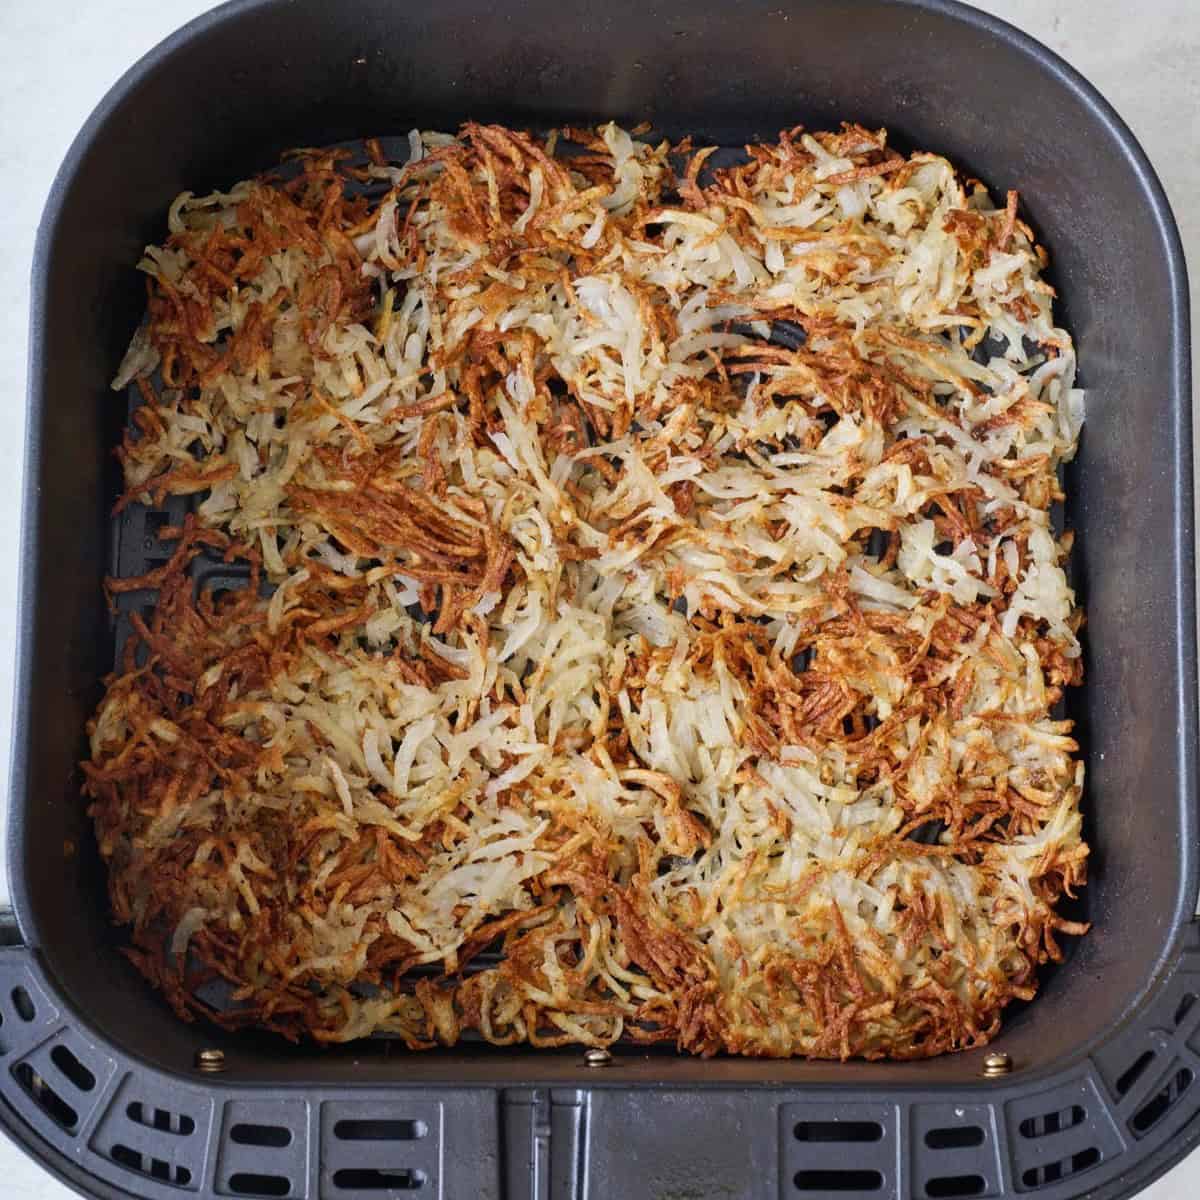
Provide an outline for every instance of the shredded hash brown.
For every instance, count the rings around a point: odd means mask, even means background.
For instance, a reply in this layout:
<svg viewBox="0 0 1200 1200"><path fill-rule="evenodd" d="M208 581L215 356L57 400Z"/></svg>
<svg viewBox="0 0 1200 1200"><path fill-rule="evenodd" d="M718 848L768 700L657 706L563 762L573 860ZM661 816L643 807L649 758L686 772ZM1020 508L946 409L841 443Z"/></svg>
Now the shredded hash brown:
<svg viewBox="0 0 1200 1200"><path fill-rule="evenodd" d="M129 504L196 496L167 564L108 591L156 590L92 721L85 782L117 921L131 926L131 958L181 1015L332 1041L389 1033L420 1049L475 1033L498 1045L669 1041L696 1054L915 1058L986 1043L1010 1000L1033 997L1040 965L1060 957L1059 936L1086 931L1056 910L1086 879L1077 746L1055 706L1081 677L1078 611L1063 568L1070 546L1049 518L1083 415L1070 336L1054 325L1045 259L1010 192L1003 207L933 153L897 154L882 131L787 132L736 157L635 137L613 125L540 137L471 123L456 136L413 133L403 166L381 149L299 151L279 172L171 205L165 243L147 248L148 314L113 385L143 394L120 450ZM193 584L195 562L216 557L249 565L247 587L222 594Z"/></svg>

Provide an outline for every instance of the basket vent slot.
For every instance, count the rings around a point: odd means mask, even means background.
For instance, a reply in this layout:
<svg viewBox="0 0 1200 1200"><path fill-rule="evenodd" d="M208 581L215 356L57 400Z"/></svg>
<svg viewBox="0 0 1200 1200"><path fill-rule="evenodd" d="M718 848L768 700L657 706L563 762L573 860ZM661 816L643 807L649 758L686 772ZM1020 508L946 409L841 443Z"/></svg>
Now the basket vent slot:
<svg viewBox="0 0 1200 1200"><path fill-rule="evenodd" d="M417 1191L425 1185L426 1177L422 1171L408 1168L345 1168L335 1172L332 1180L336 1189L349 1191Z"/></svg>
<svg viewBox="0 0 1200 1200"><path fill-rule="evenodd" d="M160 540L160 531L173 523L170 512L159 510L147 510L144 519L144 533L142 549L148 563L165 562L170 558L173 546Z"/></svg>
<svg viewBox="0 0 1200 1200"><path fill-rule="evenodd" d="M240 1145L276 1148L284 1148L291 1144L293 1138L292 1131L286 1127L253 1123L239 1123L232 1126L230 1133L231 1140Z"/></svg>
<svg viewBox="0 0 1200 1200"><path fill-rule="evenodd" d="M952 1150L976 1148L984 1144L985 1138L984 1130L979 1125L966 1125L931 1129L925 1133L924 1143L931 1150Z"/></svg>
<svg viewBox="0 0 1200 1200"><path fill-rule="evenodd" d="M959 1175L935 1177L928 1180L925 1185L926 1195L937 1200L944 1198L973 1197L983 1195L987 1185L983 1176L976 1174Z"/></svg>
<svg viewBox="0 0 1200 1200"><path fill-rule="evenodd" d="M186 1186L191 1182L192 1174L188 1168L138 1151L120 1143L116 1143L111 1147L110 1158L117 1164L149 1178L178 1186Z"/></svg>
<svg viewBox="0 0 1200 1200"><path fill-rule="evenodd" d="M833 1143L868 1143L880 1141L883 1136L883 1128L878 1122L868 1121L803 1121L796 1124L794 1131L795 1139L804 1142Z"/></svg>
<svg viewBox="0 0 1200 1200"><path fill-rule="evenodd" d="M334 1126L333 1132L336 1139L347 1141L410 1141L424 1138L429 1131L425 1122L418 1120L400 1120L366 1119L364 1120L340 1120Z"/></svg>
<svg viewBox="0 0 1200 1200"><path fill-rule="evenodd" d="M229 1190L236 1195L252 1197L285 1197L291 1189L291 1181L284 1176L245 1172L240 1172L231 1176L228 1182Z"/></svg>
<svg viewBox="0 0 1200 1200"><path fill-rule="evenodd" d="M827 1169L799 1170L794 1177L794 1183L797 1190L812 1192L866 1192L882 1190L883 1185L883 1176L881 1172L868 1169Z"/></svg>
<svg viewBox="0 0 1200 1200"><path fill-rule="evenodd" d="M930 846L936 846L940 844L941 838L947 828L945 821L938 819L923 822L911 830L907 835L907 840L920 844Z"/></svg>
<svg viewBox="0 0 1200 1200"><path fill-rule="evenodd" d="M1149 1067L1156 1057L1156 1052L1152 1050L1146 1050L1135 1061L1116 1081L1116 1090L1119 1095L1125 1095L1141 1077Z"/></svg>
<svg viewBox="0 0 1200 1200"><path fill-rule="evenodd" d="M1149 1131L1175 1104L1187 1091L1194 1079L1193 1073L1190 1068L1183 1067L1176 1072L1164 1087L1134 1114L1131 1123L1133 1131L1140 1136Z"/></svg>
<svg viewBox="0 0 1200 1200"><path fill-rule="evenodd" d="M1065 1131L1082 1124L1086 1119L1086 1110L1078 1105L1072 1105L1066 1108L1026 1118L1020 1122L1019 1131L1022 1136L1028 1139L1034 1139Z"/></svg>
<svg viewBox="0 0 1200 1200"><path fill-rule="evenodd" d="M66 1131L73 1132L77 1127L79 1120L78 1112L27 1062L17 1063L13 1070L13 1076L27 1094L52 1121Z"/></svg>
<svg viewBox="0 0 1200 1200"><path fill-rule="evenodd" d="M195 1131L195 1121L191 1116L172 1112L166 1109L145 1105L140 1101L133 1101L126 1106L126 1114L131 1121L146 1128L186 1137Z"/></svg>
<svg viewBox="0 0 1200 1200"><path fill-rule="evenodd" d="M91 1092L96 1087L96 1077L65 1044L58 1044L51 1050L51 1060L68 1080L77 1088L84 1092Z"/></svg>
<svg viewBox="0 0 1200 1200"><path fill-rule="evenodd" d="M807 647L794 655L791 662L792 670L798 674L807 671L814 657L814 653L811 647Z"/></svg>
<svg viewBox="0 0 1200 1200"><path fill-rule="evenodd" d="M29 1023L34 1021L37 1015L35 1005L27 990L21 986L16 986L11 993L11 1000L17 1016L24 1022Z"/></svg>
<svg viewBox="0 0 1200 1200"><path fill-rule="evenodd" d="M1184 1021L1195 1005L1197 1000L1196 994L1188 992L1182 997L1177 1007L1174 1017L1174 1023L1176 1027L1180 1026Z"/></svg>
<svg viewBox="0 0 1200 1200"><path fill-rule="evenodd" d="M1037 1188L1066 1179L1082 1172L1098 1164L1102 1157L1099 1148L1089 1147L1066 1158L1046 1164L1029 1168L1022 1174L1022 1184L1029 1189Z"/></svg>
<svg viewBox="0 0 1200 1200"><path fill-rule="evenodd" d="M890 535L888 531L880 528L872 528L869 532L865 554L877 561L882 560L886 554L890 543Z"/></svg>

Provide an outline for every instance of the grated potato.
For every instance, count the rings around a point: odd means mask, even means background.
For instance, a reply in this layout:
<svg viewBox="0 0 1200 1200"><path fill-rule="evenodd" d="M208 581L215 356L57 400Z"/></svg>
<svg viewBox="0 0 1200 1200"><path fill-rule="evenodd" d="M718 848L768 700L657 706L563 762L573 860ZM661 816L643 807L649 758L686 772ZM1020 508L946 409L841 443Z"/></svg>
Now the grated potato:
<svg viewBox="0 0 1200 1200"><path fill-rule="evenodd" d="M117 920L132 926L131 957L182 1014L335 1041L388 1032L416 1047L453 1043L469 1030L499 1045L670 1041L692 1053L914 1058L986 1043L1012 998L1030 998L1061 934L1086 931L1056 909L1086 879L1077 746L1055 707L1081 676L1078 611L1049 513L1083 418L1070 335L1055 326L1044 260L1010 193L1003 208L938 155L894 153L882 131L788 132L715 169L711 151L640 140L614 125L538 139L496 126L466 125L458 136L412 133L409 162L304 150L282 172L171 205L166 243L145 250L150 312L113 384L144 395L120 449L129 503L198 495L168 565L108 590L158 589L90 726L87 789ZM199 554L249 562L250 586L234 595L195 594L188 568Z"/></svg>

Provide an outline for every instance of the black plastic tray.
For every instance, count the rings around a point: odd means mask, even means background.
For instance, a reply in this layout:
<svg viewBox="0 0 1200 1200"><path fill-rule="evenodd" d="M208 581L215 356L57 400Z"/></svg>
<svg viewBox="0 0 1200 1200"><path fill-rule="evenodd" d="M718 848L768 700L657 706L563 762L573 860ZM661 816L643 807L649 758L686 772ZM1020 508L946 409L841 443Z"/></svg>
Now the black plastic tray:
<svg viewBox="0 0 1200 1200"><path fill-rule="evenodd" d="M9 853L16 922L0 955L0 1125L59 1176L95 1197L518 1198L759 1197L884 1200L969 1196L1126 1197L1200 1141L1200 930L1197 926L1196 682L1187 286L1178 235L1161 189L1134 138L1088 84L1044 48L991 17L939 0L615 0L520 0L501 9L476 0L405 4L394 0L239 0L195 21L148 55L117 84L78 136L54 186L39 235L33 283L28 446ZM1018 186L1025 212L1050 250L1089 398L1080 455L1068 472L1067 523L1076 530L1075 583L1088 613L1087 684L1071 699L1087 758L1086 834L1094 849L1092 880L1075 914L1095 924L1032 1004L1012 1011L994 1048L1012 1056L1010 1076L982 1079L982 1051L911 1064L702 1061L666 1053L618 1052L609 1068L589 1069L580 1053L468 1047L417 1055L381 1041L322 1051L180 1023L118 955L74 763L117 636L99 590L112 555L144 554L158 514L139 509L117 542L108 516L120 482L112 455L126 407L106 389L145 300L132 265L176 191L221 185L271 164L284 148L485 118L538 127L612 117L731 146L794 124L886 123L898 143L940 149L1000 191ZM200 1050L222 1050L226 1072L207 1077L194 1066Z"/></svg>

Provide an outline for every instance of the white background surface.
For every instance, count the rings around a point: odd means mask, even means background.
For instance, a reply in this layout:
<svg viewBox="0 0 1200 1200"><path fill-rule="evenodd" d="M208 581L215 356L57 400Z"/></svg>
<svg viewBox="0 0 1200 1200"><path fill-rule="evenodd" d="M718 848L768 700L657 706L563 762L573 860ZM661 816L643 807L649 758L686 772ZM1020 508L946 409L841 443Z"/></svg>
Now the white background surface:
<svg viewBox="0 0 1200 1200"><path fill-rule="evenodd" d="M107 89L134 60L181 24L211 6L206 0L66 0L58 3L0 0L0 271L0 563L0 798L8 778L20 485L22 471L28 278L36 225L54 173L76 131ZM1200 208L1195 200L1200 181L1200 4L1195 0L1147 0L1135 5L1119 0L978 0L979 6L1015 23L1058 51L1097 85L1132 127L1162 177L1182 229L1193 275L1200 275ZM65 1200L71 1195L5 1139L0 1138L0 1195L6 1200ZM1199 1154L1144 1192L1141 1200L1196 1200L1200 1195ZM0 895L5 890L4 869L0 864Z"/></svg>

